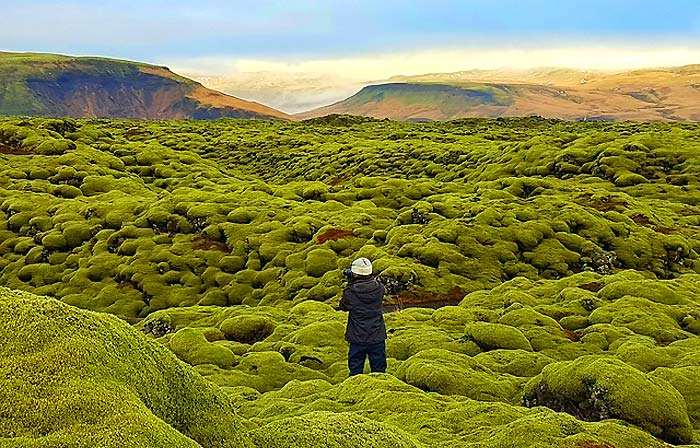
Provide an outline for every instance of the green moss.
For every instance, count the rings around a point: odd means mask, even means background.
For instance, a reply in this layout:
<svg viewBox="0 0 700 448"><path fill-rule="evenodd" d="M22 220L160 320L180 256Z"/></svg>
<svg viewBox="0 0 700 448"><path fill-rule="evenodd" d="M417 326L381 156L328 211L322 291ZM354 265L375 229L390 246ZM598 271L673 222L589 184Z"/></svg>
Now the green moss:
<svg viewBox="0 0 700 448"><path fill-rule="evenodd" d="M315 347L333 346L338 347L345 347L345 342L344 337L345 323L337 320L333 322L319 322L311 323L292 333L288 336L287 340L292 343Z"/></svg>
<svg viewBox="0 0 700 448"><path fill-rule="evenodd" d="M324 374L308 368L287 362L280 353L267 351L263 352L251 352L242 357L234 369L228 370L206 366L200 371L210 380L219 385L230 387L245 385L261 392L266 392L281 388L293 379L307 380L314 379L329 379Z"/></svg>
<svg viewBox="0 0 700 448"><path fill-rule="evenodd" d="M448 395L463 395L474 399L488 401L509 401L517 394L517 380L507 375L498 375L469 356L438 349L428 349L420 352L402 363L397 370L397 376L408 383L426 391L432 391Z"/></svg>
<svg viewBox="0 0 700 448"><path fill-rule="evenodd" d="M647 183L648 181L645 177L639 174L626 171L622 171L615 176L614 183L618 186L624 187L643 183Z"/></svg>
<svg viewBox="0 0 700 448"><path fill-rule="evenodd" d="M660 342L667 343L688 337L690 334L681 329L677 321L676 316L680 317L683 313L680 309L657 304L646 299L627 296L608 305L598 308L592 312L589 318L592 324L609 323L617 327L627 328L637 334L651 337Z"/></svg>
<svg viewBox="0 0 700 448"><path fill-rule="evenodd" d="M245 258L238 256L224 256L219 261L219 266L224 272L231 273L235 273L245 268Z"/></svg>
<svg viewBox="0 0 700 448"><path fill-rule="evenodd" d="M305 381L293 380L288 383L281 389L277 392L271 393L276 397L289 399L302 398L328 390L332 388L332 384L326 381L318 379L320 380L311 380Z"/></svg>
<svg viewBox="0 0 700 448"><path fill-rule="evenodd" d="M62 233L58 232L51 232L42 238L41 242L44 247L49 250L64 249L67 247L67 243L66 239Z"/></svg>
<svg viewBox="0 0 700 448"><path fill-rule="evenodd" d="M228 292L227 291L227 295L228 303L233 305L237 304L241 304L246 298L250 296L254 289L251 285L245 284L241 284L234 281L228 284L226 288Z"/></svg>
<svg viewBox="0 0 700 448"><path fill-rule="evenodd" d="M695 341L700 333L698 207L697 124L579 123L539 119L467 120L415 124L336 117L308 122L75 120L0 117L0 149L32 154L0 154L0 284L51 295L76 306L121 316L191 363L209 380L230 388L233 400L255 428L314 411L348 412L404 429L426 446L501 445L579 446L594 443L619 447L659 446L649 433L614 421L588 423L564 414L503 404L517 401L527 378L540 374L556 361L617 358L645 375L661 374L682 391L695 427L694 390L688 379L699 362ZM347 347L343 337L346 315L333 310L344 285L340 271L361 255L371 259L387 288L387 314L389 370L432 392L426 392L385 374L347 379ZM40 145L50 152L64 140L73 142L55 156L37 154Z"/></svg>
<svg viewBox="0 0 700 448"><path fill-rule="evenodd" d="M79 223L75 223L67 226L63 228L63 235L66 241L67 246L71 248L77 247L81 245L85 241L89 240L93 234L91 227L87 224Z"/></svg>
<svg viewBox="0 0 700 448"><path fill-rule="evenodd" d="M4 323L0 330L4 342L0 348L3 412L0 416L0 432L11 446L122 446L126 443L130 446L252 446L240 419L236 416L232 404L225 395L176 359L172 354L116 318L78 310L50 299L4 290L0 290L0 314Z"/></svg>
<svg viewBox="0 0 700 448"><path fill-rule="evenodd" d="M630 422L671 443L690 443L693 438L692 429L686 409L686 404L679 392L665 380L647 375L618 360L610 358L582 357L570 362L551 364L544 368L543 372L528 383L523 394L523 403L528 406L542 405L569 412L586 420L600 420L610 418L618 418Z"/></svg>
<svg viewBox="0 0 700 448"><path fill-rule="evenodd" d="M484 350L504 349L519 350L532 350L530 343L520 330L516 328L501 324L484 322L476 322L466 326L465 331L465 337L477 343Z"/></svg>
<svg viewBox="0 0 700 448"><path fill-rule="evenodd" d="M555 361L546 355L522 350L493 350L488 352L478 354L474 358L477 362L489 368L494 372L505 373L516 376L525 377L533 377L539 374L546 365L550 364Z"/></svg>
<svg viewBox="0 0 700 448"><path fill-rule="evenodd" d="M225 368L229 368L233 366L235 359L235 355L228 349L224 346L214 344L209 342L201 330L185 328L180 330L171 337L169 341L169 347L179 358L191 365L210 364L216 365Z"/></svg>
<svg viewBox="0 0 700 448"><path fill-rule="evenodd" d="M37 154L46 155L61 155L67 152L76 148L75 143L69 140L63 139L48 139L41 142L34 150Z"/></svg>
<svg viewBox="0 0 700 448"><path fill-rule="evenodd" d="M466 443L477 446L511 446L517 448L537 446L574 446L596 444L628 448L643 446L661 448L666 445L646 433L623 422L613 420L599 423L586 423L564 413L556 413L545 408L532 409L495 402L480 402L459 397L448 397L435 394L427 394L389 375L373 374L352 377L330 388L324 386L315 391L300 384L298 389L309 394L296 393L282 396L278 391L257 396L253 401L240 402L243 414L266 423L303 415L319 410L332 413L352 412L401 429L410 434L423 446L462 446Z"/></svg>
<svg viewBox="0 0 700 448"><path fill-rule="evenodd" d="M650 372L659 367L667 367L675 364L675 351L664 347L656 347L654 341L647 338L638 337L621 340L613 344L614 351L616 356L626 363L644 372Z"/></svg>
<svg viewBox="0 0 700 448"><path fill-rule="evenodd" d="M78 197L82 195L82 191L78 188L74 186L70 185L61 185L53 189L52 193L56 196L68 199L73 199Z"/></svg>
<svg viewBox="0 0 700 448"><path fill-rule="evenodd" d="M314 277L319 277L329 271L337 269L337 263L336 261L337 257L334 251L327 249L318 248L313 250L308 253L305 261L304 270L310 275Z"/></svg>
<svg viewBox="0 0 700 448"><path fill-rule="evenodd" d="M700 370L700 366L685 366L674 368L658 368L652 372L652 376L666 381L672 385L684 398L688 414L696 432L700 421L700 386L697 380Z"/></svg>
<svg viewBox="0 0 700 448"><path fill-rule="evenodd" d="M668 286L662 282L650 280L630 281L621 280L612 282L606 285L599 293L600 297L607 300L618 300L626 295L645 298L658 303L669 305L674 305L686 302L683 297Z"/></svg>
<svg viewBox="0 0 700 448"><path fill-rule="evenodd" d="M218 289L210 289L198 303L198 305L207 306L207 305L226 306L228 302L228 298L226 294L222 290Z"/></svg>
<svg viewBox="0 0 700 448"><path fill-rule="evenodd" d="M252 438L256 445L274 448L303 448L307 447L348 448L358 446L363 446L375 448L411 448L420 446L412 437L397 428L382 424L352 413L336 413L317 411L298 417L294 417L270 423L252 432Z"/></svg>
<svg viewBox="0 0 700 448"><path fill-rule="evenodd" d="M585 316L564 316L559 322L561 326L565 329L572 331L581 329L587 327L589 324L588 318Z"/></svg>
<svg viewBox="0 0 700 448"><path fill-rule="evenodd" d="M276 325L274 321L270 318L265 316L247 315L243 315L230 318L225 320L220 324L220 328L224 333L228 339L249 344L263 340L267 337L272 334Z"/></svg>

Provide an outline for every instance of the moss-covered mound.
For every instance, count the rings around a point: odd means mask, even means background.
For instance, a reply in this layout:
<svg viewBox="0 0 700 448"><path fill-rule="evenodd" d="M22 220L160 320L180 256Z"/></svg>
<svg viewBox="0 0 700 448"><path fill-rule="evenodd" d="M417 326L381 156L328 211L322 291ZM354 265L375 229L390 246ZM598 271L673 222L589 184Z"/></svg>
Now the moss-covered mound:
<svg viewBox="0 0 700 448"><path fill-rule="evenodd" d="M428 349L420 352L402 363L396 375L408 383L426 391L433 391L448 395L461 395L483 401L501 401L508 402L517 392L517 380L509 375L499 375L469 356L438 349Z"/></svg>
<svg viewBox="0 0 700 448"><path fill-rule="evenodd" d="M78 310L55 300L12 291L2 288L0 292L0 394L0 445L9 447L48 446L86 447L91 446L118 447L239 447L252 446L242 422L229 399L219 390L178 360L165 348L152 342L117 318Z"/></svg>
<svg viewBox="0 0 700 448"><path fill-rule="evenodd" d="M472 292L457 306L447 306L437 309L413 308L387 313L389 372L417 394L459 400L470 399L486 404L503 403L517 406L524 404L549 406L584 420L617 418L667 440L698 440L692 429L700 429L700 395L692 377L700 366L700 340L691 325L700 314L700 275L687 274L673 280L651 280L637 272L625 271L610 275L583 273L558 280L532 281L519 277L492 289ZM345 384L347 347L342 337L346 315L323 302L307 301L291 306L203 306L167 309L152 313L138 327L166 345L210 380L243 394L261 406L288 409L290 397L324 391L335 385ZM558 395L537 393L545 380L560 371L562 380L581 382ZM342 413L354 409L346 405L365 398L360 394L337 406L318 408ZM647 390L658 387L656 394L629 393L640 388ZM180 344L185 335L190 345ZM290 415L280 410L279 418Z"/></svg>
<svg viewBox="0 0 700 448"><path fill-rule="evenodd" d="M304 448L308 447L327 448L352 448L361 446L371 448L416 448L420 446L411 437L397 429L391 429L384 425L352 413L336 413L317 411L297 417L292 417L275 421L253 432L252 436L257 446L273 448Z"/></svg>
<svg viewBox="0 0 700 448"><path fill-rule="evenodd" d="M506 325L496 323L478 322L467 326L465 333L466 337L474 341L482 348L486 350L499 349L510 349L533 350L527 338L516 328Z"/></svg>
<svg viewBox="0 0 700 448"><path fill-rule="evenodd" d="M261 446L330 446L334 447L367 446L415 446L454 448L469 446L479 447L542 448L556 447L561 448L597 447L636 448L643 447L660 448L669 446L641 430L615 420L591 423L579 420L565 413L557 413L546 408L528 409L524 407L495 402L488 403L424 392L387 374L371 374L352 377L335 386L313 381L304 382L294 381L281 390L253 397L245 390L231 391L240 406L240 412L262 426L253 432L253 438L258 442L270 440L270 445ZM286 434L277 442L264 438L271 430ZM357 433L361 429L369 431L364 436Z"/></svg>
<svg viewBox="0 0 700 448"><path fill-rule="evenodd" d="M655 435L674 444L691 443L693 438L692 429L683 397L671 384L660 378L647 375L627 365L619 360L586 356L570 362L557 363L546 366L540 374L529 382L524 391L523 402L528 406L542 405L561 411L565 411L585 420L602 420L612 418L622 419L635 424Z"/></svg>

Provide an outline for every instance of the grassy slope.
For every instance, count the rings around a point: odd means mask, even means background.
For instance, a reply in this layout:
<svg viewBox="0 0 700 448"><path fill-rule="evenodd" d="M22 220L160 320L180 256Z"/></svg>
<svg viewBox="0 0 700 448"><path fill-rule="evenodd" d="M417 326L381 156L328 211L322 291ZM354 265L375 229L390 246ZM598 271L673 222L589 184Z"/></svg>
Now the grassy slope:
<svg viewBox="0 0 700 448"><path fill-rule="evenodd" d="M355 95L338 104L329 106L321 111L308 116L315 116L324 115L326 111L337 113L350 113L381 118L393 116L397 113L404 119L414 119L427 118L432 119L453 118L463 115L464 111L475 109L486 106L505 107L513 103L513 94L506 86L466 83L459 85L448 85L433 83L424 84L389 84L365 87Z"/></svg>
<svg viewBox="0 0 700 448"><path fill-rule="evenodd" d="M78 310L54 300L0 288L0 336L3 341L0 351L0 395L4 409L0 416L0 445L5 446L127 446L131 447L178 446L236 447L251 446L240 420L235 414L231 403L222 392L209 384L160 346L149 341L125 323L113 317Z"/></svg>
<svg viewBox="0 0 700 448"><path fill-rule="evenodd" d="M700 98L700 72L696 65L676 68L639 70L621 73L589 72L562 69L521 71L477 71L397 77L391 80L403 83L403 91L392 87L398 84L384 84L372 87L375 93L380 89L384 90L385 97L378 101L376 95L370 96L365 89L353 97L336 104L298 115L305 118L335 113L346 113L380 118L409 119L415 118L448 119L476 116L514 116L537 115L554 118L572 119L597 117L625 120L699 120L700 114L697 105ZM458 87L466 90L487 89L499 91L505 101L476 103L463 100L455 105L452 98L444 93L448 86ZM410 100L411 91L433 85L442 86L420 100L420 104Z"/></svg>
<svg viewBox="0 0 700 448"><path fill-rule="evenodd" d="M120 315L153 337L211 381L225 388L250 425L252 441L260 446L304 446L323 439L328 447L350 447L358 434L371 433L375 446L484 446L635 447L696 440L700 422L700 391L697 386L700 347L699 130L696 124L572 123L530 119L413 124L334 117L305 123L224 121L208 122L6 119L0 126L0 238L0 284L55 297L79 307ZM390 375L345 380L344 314L333 309L342 286L340 271L358 256L369 256L398 301L448 305L437 310L414 308L388 314ZM32 325L5 330L19 341L38 333ZM104 379L102 371L87 370L87 376ZM33 404L19 402L19 412Z"/></svg>
<svg viewBox="0 0 700 448"><path fill-rule="evenodd" d="M61 74L70 73L86 74L124 82L128 85L129 80L140 74L154 75L163 79L172 81L182 87L181 100L188 98L205 108L214 108L244 111L264 117L290 118L285 114L257 103L236 98L207 89L194 81L176 74L165 67L156 66L143 63L96 57L78 57L38 53L14 53L0 52L0 113L7 115L56 115L50 104L46 104L27 84L27 80L49 80L54 79ZM144 92L144 96L158 92ZM97 91L92 94L99 96L101 92Z"/></svg>

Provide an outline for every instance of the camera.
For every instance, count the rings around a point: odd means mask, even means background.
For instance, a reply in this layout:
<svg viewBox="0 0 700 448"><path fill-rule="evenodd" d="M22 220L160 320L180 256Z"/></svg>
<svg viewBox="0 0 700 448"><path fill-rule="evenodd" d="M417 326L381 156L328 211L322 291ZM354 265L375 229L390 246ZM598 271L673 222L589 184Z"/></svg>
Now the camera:
<svg viewBox="0 0 700 448"><path fill-rule="evenodd" d="M351 270L351 268L347 268L342 271L343 278L347 281L353 280L354 274Z"/></svg>

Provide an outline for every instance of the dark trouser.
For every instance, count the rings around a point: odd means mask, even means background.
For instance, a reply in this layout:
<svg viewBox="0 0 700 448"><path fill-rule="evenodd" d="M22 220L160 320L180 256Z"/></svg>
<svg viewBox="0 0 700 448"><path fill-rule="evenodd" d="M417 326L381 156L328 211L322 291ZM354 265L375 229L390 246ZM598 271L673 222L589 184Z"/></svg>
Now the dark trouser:
<svg viewBox="0 0 700 448"><path fill-rule="evenodd" d="M385 372L387 365L386 356L385 341L380 341L382 342L369 344L350 343L348 358L348 365L351 376L363 373L366 356L369 358L370 366L372 372Z"/></svg>

